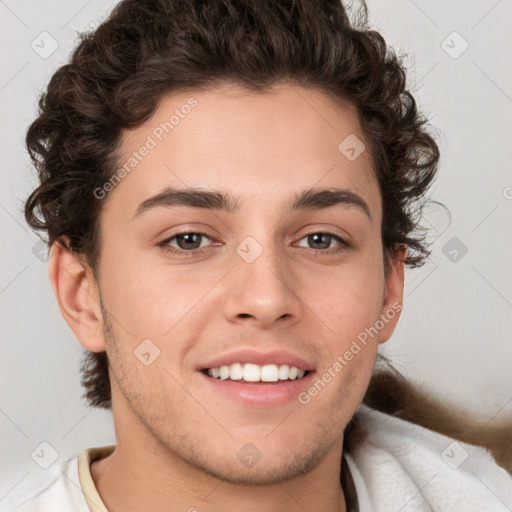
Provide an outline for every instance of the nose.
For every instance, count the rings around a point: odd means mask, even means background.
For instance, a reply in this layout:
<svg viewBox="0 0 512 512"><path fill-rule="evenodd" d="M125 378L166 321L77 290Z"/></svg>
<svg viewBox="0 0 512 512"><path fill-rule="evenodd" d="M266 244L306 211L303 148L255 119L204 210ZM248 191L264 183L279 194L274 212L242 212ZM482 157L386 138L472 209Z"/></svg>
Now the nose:
<svg viewBox="0 0 512 512"><path fill-rule="evenodd" d="M234 255L235 267L229 274L226 285L224 307L224 313L227 319L232 322L250 321L260 328L268 328L276 323L290 325L300 320L303 310L303 305L300 298L299 281L294 276L293 270L290 266L283 251L269 242L261 253L253 260L244 258L243 251ZM254 250L250 245L245 247Z"/></svg>

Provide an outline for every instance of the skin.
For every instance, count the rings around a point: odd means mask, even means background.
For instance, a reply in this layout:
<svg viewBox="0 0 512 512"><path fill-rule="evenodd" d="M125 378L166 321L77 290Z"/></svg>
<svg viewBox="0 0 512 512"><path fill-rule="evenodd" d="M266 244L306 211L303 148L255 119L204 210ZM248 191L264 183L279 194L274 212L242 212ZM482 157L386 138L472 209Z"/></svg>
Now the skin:
<svg viewBox="0 0 512 512"><path fill-rule="evenodd" d="M385 278L381 237L382 203L368 150L350 162L337 148L350 133L365 141L354 109L348 104L342 106L320 91L282 84L263 95L226 85L207 91L181 92L163 97L152 119L124 135L119 156L120 163L144 143L155 128L193 95L198 104L105 198L100 221L102 243L97 282L83 260L55 243L49 273L62 314L81 344L90 351L107 351L111 365L113 415L117 442L114 454L91 465L92 476L108 511L243 510L247 511L346 510L340 482L340 460L343 448L343 430L360 405L372 373L379 344L389 339L399 318L399 311L307 406L296 400L274 408L247 407L213 392L196 370L198 365L237 348L286 349L314 362L318 376L327 371L358 335L402 301L405 247L396 251L389 275ZM223 190L238 197L242 210L237 214L181 206L156 208L132 219L139 204L168 186ZM370 207L371 220L358 208L341 204L324 210L282 213L291 194L311 188L346 188L360 195ZM178 232L208 232L196 244L203 252L187 258L170 254L157 244ZM132 354L142 340L149 338L160 349L160 356L147 367ZM263 253L249 265L234 249L249 235L261 245ZM335 254L339 241L326 239L327 250L306 235L326 232L340 235L353 245ZM236 452L250 441L261 453L261 459L250 468L240 462ZM191 252L185 244L174 238L173 249Z"/></svg>

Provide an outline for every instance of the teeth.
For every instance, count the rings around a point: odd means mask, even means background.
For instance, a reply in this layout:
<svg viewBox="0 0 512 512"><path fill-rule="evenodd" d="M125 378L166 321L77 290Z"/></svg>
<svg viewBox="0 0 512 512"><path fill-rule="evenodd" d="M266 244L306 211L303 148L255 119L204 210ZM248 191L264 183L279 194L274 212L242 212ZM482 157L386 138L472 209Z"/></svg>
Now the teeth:
<svg viewBox="0 0 512 512"><path fill-rule="evenodd" d="M250 382L256 382L260 381L260 368L258 365L252 364L245 364L243 368L243 380Z"/></svg>
<svg viewBox="0 0 512 512"><path fill-rule="evenodd" d="M286 365L280 365L278 371L278 377L280 380L284 380L288 379L289 375L289 365L285 364Z"/></svg>
<svg viewBox="0 0 512 512"><path fill-rule="evenodd" d="M301 370L294 366L290 366L286 364L280 365L274 364L270 364L262 366L250 363L243 364L239 363L235 363L231 365L225 365L218 367L208 369L207 374L212 377L222 380L243 380L247 382L275 382L281 380L294 380L303 378L305 374L305 370Z"/></svg>
<svg viewBox="0 0 512 512"><path fill-rule="evenodd" d="M266 365L261 368L261 380L265 382L273 382L278 381L278 366L274 364L269 364L271 365Z"/></svg>
<svg viewBox="0 0 512 512"><path fill-rule="evenodd" d="M228 379L230 375L230 370L229 366L221 366L219 370L220 375L220 379L223 380Z"/></svg>
<svg viewBox="0 0 512 512"><path fill-rule="evenodd" d="M243 379L244 369L243 371L243 366L239 363L234 363L228 368L230 369L229 374L229 378L232 380L239 380Z"/></svg>

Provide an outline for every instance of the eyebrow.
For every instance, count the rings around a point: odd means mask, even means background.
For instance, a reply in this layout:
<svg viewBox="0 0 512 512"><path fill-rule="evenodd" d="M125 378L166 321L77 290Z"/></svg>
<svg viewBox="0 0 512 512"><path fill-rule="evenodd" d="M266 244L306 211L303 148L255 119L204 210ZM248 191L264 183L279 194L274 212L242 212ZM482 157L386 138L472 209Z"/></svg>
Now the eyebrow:
<svg viewBox="0 0 512 512"><path fill-rule="evenodd" d="M240 211L240 201L229 193L214 190L192 189L178 189L169 187L156 195L144 200L137 208L133 219L155 208L183 206L221 211L225 211L233 215ZM367 216L369 220L373 220L367 203L361 196L347 189L330 189L308 189L296 194L289 199L286 213L294 211L307 210L323 210L338 205L342 205L346 207L356 207Z"/></svg>

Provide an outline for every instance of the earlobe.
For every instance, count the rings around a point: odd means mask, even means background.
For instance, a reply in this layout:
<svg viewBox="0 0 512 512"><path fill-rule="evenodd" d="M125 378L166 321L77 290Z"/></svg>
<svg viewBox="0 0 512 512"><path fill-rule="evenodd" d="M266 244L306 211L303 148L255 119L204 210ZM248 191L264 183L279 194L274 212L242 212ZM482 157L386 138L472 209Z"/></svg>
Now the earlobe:
<svg viewBox="0 0 512 512"><path fill-rule="evenodd" d="M52 253L49 265L49 275L52 287L56 297L61 314L83 347L92 352L98 352L106 350L103 333L99 289L90 269L82 260L59 242L55 242L51 249Z"/></svg>
<svg viewBox="0 0 512 512"><path fill-rule="evenodd" d="M384 325L379 334L379 343L383 343L390 338L397 324L402 309L404 282L404 263L407 253L407 246L402 244L395 248L394 257L390 259L390 270L386 279L381 318Z"/></svg>

